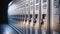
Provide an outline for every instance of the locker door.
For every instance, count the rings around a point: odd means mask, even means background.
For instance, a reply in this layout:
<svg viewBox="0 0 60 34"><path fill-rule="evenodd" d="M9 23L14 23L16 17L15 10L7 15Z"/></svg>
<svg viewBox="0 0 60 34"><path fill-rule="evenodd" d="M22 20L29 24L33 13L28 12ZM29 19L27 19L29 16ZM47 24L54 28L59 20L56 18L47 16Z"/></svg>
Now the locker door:
<svg viewBox="0 0 60 34"><path fill-rule="evenodd" d="M51 0L51 29L53 34L60 34L60 26L59 28L60 24L60 7L59 3L60 5L60 0Z"/></svg>
<svg viewBox="0 0 60 34"><path fill-rule="evenodd" d="M48 34L45 32L47 32L48 20L48 1L46 0L41 0L41 20L42 18L41 23L42 34Z"/></svg>

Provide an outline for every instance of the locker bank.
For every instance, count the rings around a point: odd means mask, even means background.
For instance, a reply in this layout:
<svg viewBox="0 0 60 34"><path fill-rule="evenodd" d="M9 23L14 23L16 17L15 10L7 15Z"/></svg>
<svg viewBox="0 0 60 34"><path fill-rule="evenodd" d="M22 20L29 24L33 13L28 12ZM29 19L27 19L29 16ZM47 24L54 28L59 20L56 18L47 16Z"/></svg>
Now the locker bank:
<svg viewBox="0 0 60 34"><path fill-rule="evenodd" d="M24 34L60 34L60 0L14 0L12 1L8 4L8 19L9 19L9 24L13 25L14 27L16 27L18 30L22 29L22 33L24 33ZM13 24L12 24L13 23ZM15 25L14 25L15 24ZM19 27L18 27L19 26ZM18 28L19 28L19 29Z"/></svg>

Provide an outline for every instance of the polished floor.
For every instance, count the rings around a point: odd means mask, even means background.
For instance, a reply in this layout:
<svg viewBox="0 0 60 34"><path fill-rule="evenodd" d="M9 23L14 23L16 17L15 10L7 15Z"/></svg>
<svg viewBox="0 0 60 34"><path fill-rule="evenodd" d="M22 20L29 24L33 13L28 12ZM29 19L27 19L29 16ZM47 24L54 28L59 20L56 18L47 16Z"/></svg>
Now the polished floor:
<svg viewBox="0 0 60 34"><path fill-rule="evenodd" d="M0 31L0 34L21 34L19 33L7 24L2 24L4 25L0 25L1 28L0 29L1 33Z"/></svg>

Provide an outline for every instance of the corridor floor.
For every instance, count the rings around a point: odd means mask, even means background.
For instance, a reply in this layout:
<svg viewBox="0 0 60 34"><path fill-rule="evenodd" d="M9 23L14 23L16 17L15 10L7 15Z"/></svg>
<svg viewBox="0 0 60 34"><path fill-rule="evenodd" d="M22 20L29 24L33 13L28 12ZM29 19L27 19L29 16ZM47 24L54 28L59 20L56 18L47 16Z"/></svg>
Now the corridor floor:
<svg viewBox="0 0 60 34"><path fill-rule="evenodd" d="M4 25L0 25L0 32L1 30L0 34L20 34L11 27L7 24L2 24Z"/></svg>

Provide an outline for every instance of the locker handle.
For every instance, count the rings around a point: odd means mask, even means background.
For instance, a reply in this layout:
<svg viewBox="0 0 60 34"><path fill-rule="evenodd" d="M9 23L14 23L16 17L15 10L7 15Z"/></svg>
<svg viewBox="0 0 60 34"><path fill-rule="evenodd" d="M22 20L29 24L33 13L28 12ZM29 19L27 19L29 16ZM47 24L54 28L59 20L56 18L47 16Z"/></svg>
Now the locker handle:
<svg viewBox="0 0 60 34"><path fill-rule="evenodd" d="M34 20L33 22L36 23L38 21Z"/></svg>
<svg viewBox="0 0 60 34"><path fill-rule="evenodd" d="M44 23L44 21L42 19L41 25L45 24Z"/></svg>
<svg viewBox="0 0 60 34"><path fill-rule="evenodd" d="M28 21L31 22L31 19Z"/></svg>
<svg viewBox="0 0 60 34"><path fill-rule="evenodd" d="M42 14L42 18L45 19L46 15L47 14Z"/></svg>

